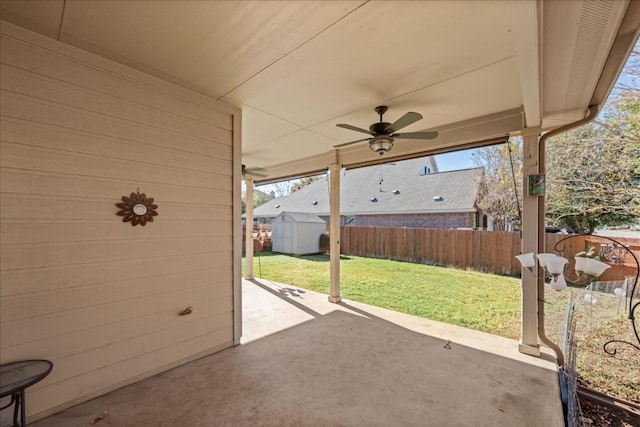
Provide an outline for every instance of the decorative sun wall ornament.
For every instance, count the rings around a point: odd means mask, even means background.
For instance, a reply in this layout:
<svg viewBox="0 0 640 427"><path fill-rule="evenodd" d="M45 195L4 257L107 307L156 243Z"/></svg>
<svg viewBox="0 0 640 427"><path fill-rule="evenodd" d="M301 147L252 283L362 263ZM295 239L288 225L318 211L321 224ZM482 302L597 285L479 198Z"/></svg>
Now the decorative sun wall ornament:
<svg viewBox="0 0 640 427"><path fill-rule="evenodd" d="M154 198L147 198L144 193L141 194L138 189L136 193L131 193L130 197L122 196L123 203L117 203L116 206L121 209L116 214L123 217L123 222L129 222L130 220L132 226L140 225L145 226L147 222L153 222L153 217L158 215L156 210L158 207L154 202Z"/></svg>

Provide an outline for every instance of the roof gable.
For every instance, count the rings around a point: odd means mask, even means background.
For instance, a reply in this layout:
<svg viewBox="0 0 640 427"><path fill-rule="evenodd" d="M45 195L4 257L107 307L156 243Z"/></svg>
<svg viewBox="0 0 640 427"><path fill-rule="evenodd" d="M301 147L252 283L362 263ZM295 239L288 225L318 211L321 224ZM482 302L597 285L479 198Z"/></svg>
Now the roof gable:
<svg viewBox="0 0 640 427"><path fill-rule="evenodd" d="M326 221L314 214L309 213L284 211L276 215L276 216L273 222L278 221L282 216L286 216L290 218L295 222L300 223L319 223L326 224Z"/></svg>

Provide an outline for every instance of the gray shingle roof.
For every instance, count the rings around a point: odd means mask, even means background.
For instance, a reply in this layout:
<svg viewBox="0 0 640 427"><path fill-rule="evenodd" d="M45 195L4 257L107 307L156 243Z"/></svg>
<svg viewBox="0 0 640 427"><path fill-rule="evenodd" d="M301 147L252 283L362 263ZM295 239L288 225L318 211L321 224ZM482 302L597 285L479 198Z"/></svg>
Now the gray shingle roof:
<svg viewBox="0 0 640 427"><path fill-rule="evenodd" d="M341 215L385 214L475 212L475 205L483 172L482 168L427 174L420 173L425 163L425 157L388 164L349 170L341 177ZM318 215L329 215L329 186L328 179L323 178L287 196L276 198L254 209L254 217L273 217L283 211L302 212ZM434 200L439 196L443 200ZM372 202L373 197L378 201Z"/></svg>
<svg viewBox="0 0 640 427"><path fill-rule="evenodd" d="M292 218L295 222L302 223L319 223L326 224L326 221L314 214L308 213L295 212L283 211L276 215L276 218L283 214L285 214Z"/></svg>

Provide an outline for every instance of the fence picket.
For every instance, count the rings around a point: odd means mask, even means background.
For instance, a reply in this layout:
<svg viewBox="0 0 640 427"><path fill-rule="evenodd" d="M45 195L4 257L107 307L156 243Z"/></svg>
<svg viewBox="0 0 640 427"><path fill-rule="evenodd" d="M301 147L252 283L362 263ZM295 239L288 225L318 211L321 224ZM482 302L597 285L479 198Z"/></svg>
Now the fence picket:
<svg viewBox="0 0 640 427"><path fill-rule="evenodd" d="M342 254L349 255L371 257L471 269L499 274L518 276L521 270L520 266L514 256L520 253L521 237L519 232L491 232L468 230L458 230L407 228L385 228L342 226ZM564 256L569 258L576 253L598 244L598 236L579 236L565 242ZM546 252L555 253L555 244L568 235L554 234L546 234ZM624 239L624 243L640 258L640 239ZM631 269L631 257L627 256L624 268ZM610 278L611 272L607 272L601 280L616 279ZM570 258L571 265L575 262Z"/></svg>

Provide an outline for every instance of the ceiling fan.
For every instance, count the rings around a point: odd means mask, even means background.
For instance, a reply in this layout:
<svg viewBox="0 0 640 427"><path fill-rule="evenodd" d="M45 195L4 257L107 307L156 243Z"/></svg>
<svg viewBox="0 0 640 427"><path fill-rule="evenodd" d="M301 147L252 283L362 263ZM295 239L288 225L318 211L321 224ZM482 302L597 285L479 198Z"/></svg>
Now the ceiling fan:
<svg viewBox="0 0 640 427"><path fill-rule="evenodd" d="M245 164L242 164L242 175L244 176L249 175L255 177L263 178L268 176L266 169L258 167L248 168L247 168Z"/></svg>
<svg viewBox="0 0 640 427"><path fill-rule="evenodd" d="M401 133L395 133L399 130L422 119L422 115L415 112L408 112L393 123L383 122L383 115L387 110L388 106L377 106L374 111L380 116L380 122L374 123L367 130L347 124L335 124L339 127L364 133L371 135L371 137L340 144L333 146L339 148L369 140L369 145L372 151L382 155L389 151L393 146L394 138L409 139L433 139L438 136L438 132L432 131Z"/></svg>

